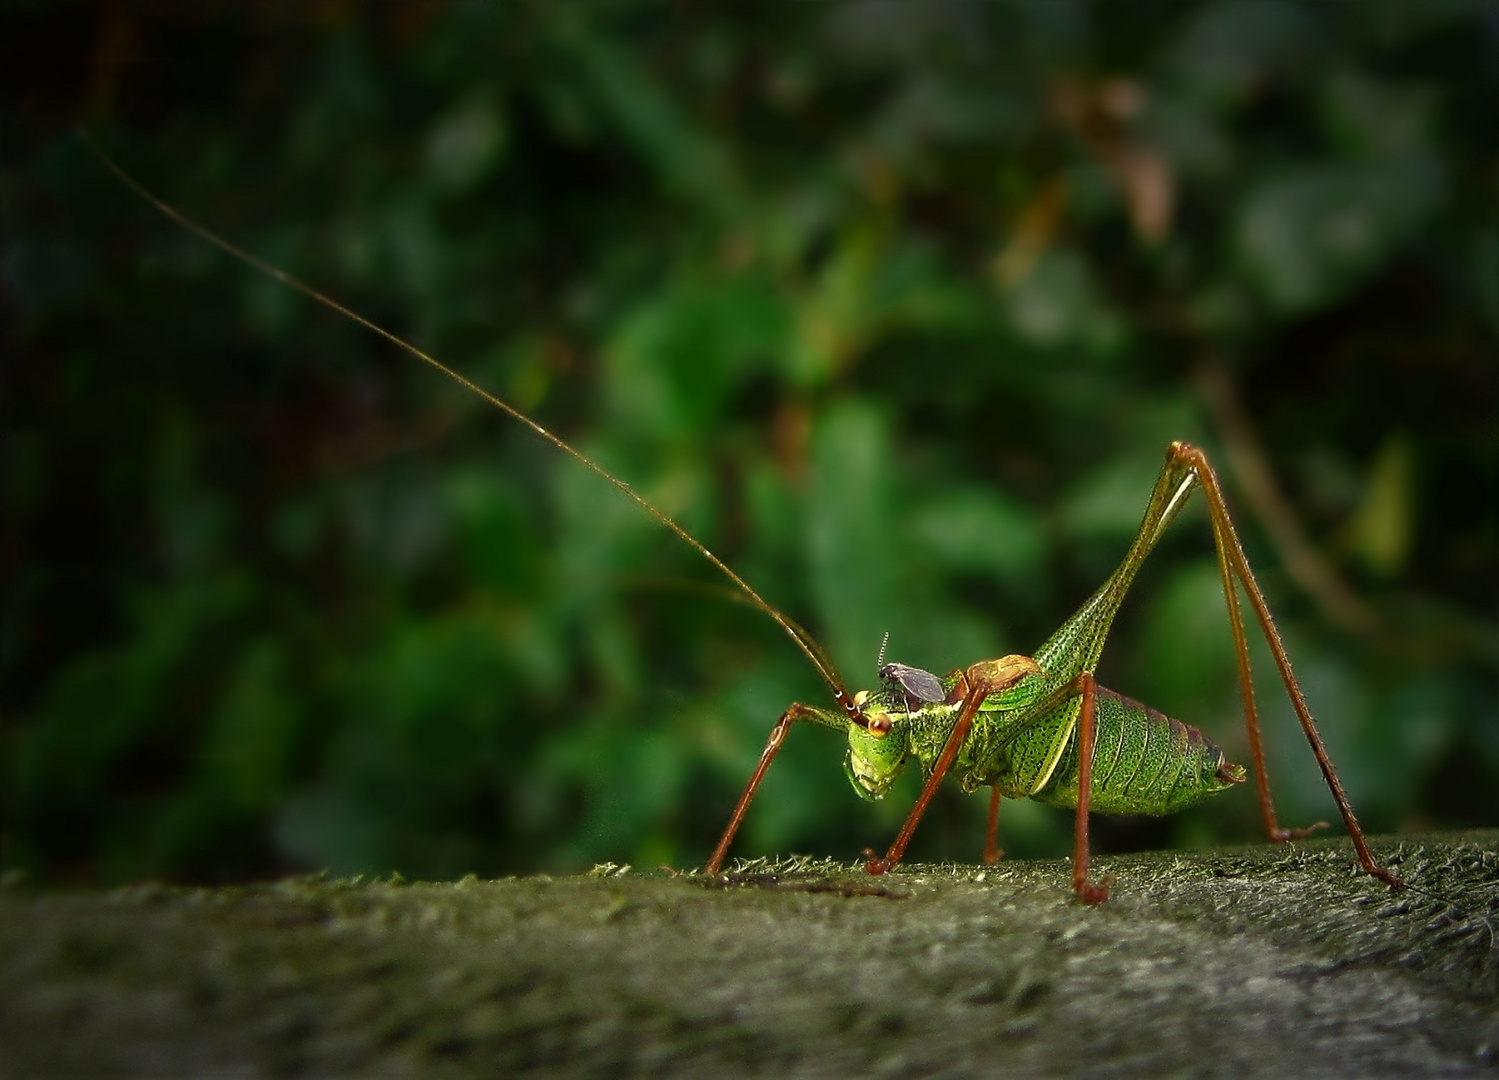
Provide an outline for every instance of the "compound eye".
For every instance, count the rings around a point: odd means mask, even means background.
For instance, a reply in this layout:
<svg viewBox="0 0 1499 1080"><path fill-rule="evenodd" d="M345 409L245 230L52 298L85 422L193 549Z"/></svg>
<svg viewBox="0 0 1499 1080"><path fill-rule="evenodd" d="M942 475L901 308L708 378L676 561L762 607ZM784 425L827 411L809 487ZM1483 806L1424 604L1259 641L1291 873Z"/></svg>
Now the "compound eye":
<svg viewBox="0 0 1499 1080"><path fill-rule="evenodd" d="M892 727L892 723L889 717L885 715L880 715L870 719L868 723L868 730L870 734L878 738L883 738L888 735Z"/></svg>

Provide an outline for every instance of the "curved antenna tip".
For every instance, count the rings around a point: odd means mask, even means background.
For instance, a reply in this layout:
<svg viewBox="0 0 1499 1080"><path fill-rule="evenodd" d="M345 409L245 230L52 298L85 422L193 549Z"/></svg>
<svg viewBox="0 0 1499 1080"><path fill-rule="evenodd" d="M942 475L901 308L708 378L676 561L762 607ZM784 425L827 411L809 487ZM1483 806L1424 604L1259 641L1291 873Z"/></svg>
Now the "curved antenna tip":
<svg viewBox="0 0 1499 1080"><path fill-rule="evenodd" d="M852 704L841 677L830 658L810 634L760 596L745 580L677 522L631 486L535 420L418 347L275 266L241 248L183 214L142 186L99 146L86 126L76 125L75 133L119 180L172 221L235 258L371 331L444 375L525 426L620 491L656 521L697 552L736 586L750 603L776 622L804 653L851 716L862 721L862 714Z"/></svg>

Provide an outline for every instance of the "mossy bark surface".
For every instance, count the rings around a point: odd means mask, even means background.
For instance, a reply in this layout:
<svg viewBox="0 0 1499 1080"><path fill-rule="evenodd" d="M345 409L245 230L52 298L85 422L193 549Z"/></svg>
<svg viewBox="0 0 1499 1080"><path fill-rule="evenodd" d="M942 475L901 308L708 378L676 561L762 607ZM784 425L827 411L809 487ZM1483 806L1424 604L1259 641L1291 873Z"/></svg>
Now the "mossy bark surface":
<svg viewBox="0 0 1499 1080"><path fill-rule="evenodd" d="M1499 1075L1499 830L1376 841L1376 853L1415 887L1396 893L1355 870L1346 840L1199 852L1160 852L1098 860L1115 878L1109 902L1088 908L1071 901L1066 863L910 866L876 879L849 865L802 859L750 863L719 877L601 868L588 876L426 884L302 879L226 890L138 886L102 893L34 893L12 886L0 899L0 1071L9 1076L653 1075L900 1076L962 1075L1255 1076Z"/></svg>

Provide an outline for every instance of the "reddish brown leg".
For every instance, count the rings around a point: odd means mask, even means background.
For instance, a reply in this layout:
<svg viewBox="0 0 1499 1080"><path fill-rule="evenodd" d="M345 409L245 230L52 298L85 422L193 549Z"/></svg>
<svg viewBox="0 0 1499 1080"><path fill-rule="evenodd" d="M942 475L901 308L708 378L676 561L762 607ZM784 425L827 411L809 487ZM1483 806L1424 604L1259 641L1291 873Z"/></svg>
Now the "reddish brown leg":
<svg viewBox="0 0 1499 1080"><path fill-rule="evenodd" d="M1208 502L1218 560L1238 662L1240 682L1262 814L1270 838L1275 841L1297 839L1327 825L1322 821L1304 829L1284 829L1278 825L1269 791L1242 617L1234 580L1242 584L1276 664L1286 691L1355 847L1361 865L1367 873L1397 888L1402 881L1375 861L1322 742L1302 692L1292 672L1284 646L1229 517L1215 474L1201 450L1184 443L1173 443L1170 456L1194 471Z"/></svg>
<svg viewBox="0 0 1499 1080"><path fill-rule="evenodd" d="M1078 726L1078 798L1076 816L1073 885L1078 900L1091 905L1106 900L1109 894L1107 878L1099 884L1090 883L1087 878L1090 858L1088 834L1088 818L1091 795L1091 776L1094 748L1096 684L1092 673L1082 672L1077 679L1081 693Z"/></svg>
<svg viewBox="0 0 1499 1080"><path fill-rule="evenodd" d="M1244 625L1235 580L1235 572L1228 558L1224 542L1219 536L1219 518L1215 511L1210 514L1213 523L1220 573L1236 655L1237 666L1254 774L1262 816L1268 836L1275 843L1303 838L1329 825L1320 821L1303 828L1291 829L1279 827L1270 792ZM1214 505L1215 483L1209 483L1210 468L1198 451L1199 462L1187 457L1196 470L1210 504ZM1229 534L1236 546L1237 540L1229 524Z"/></svg>
<svg viewBox="0 0 1499 1080"><path fill-rule="evenodd" d="M956 723L918 799L902 828L884 857L880 858L867 851L866 870L872 874L885 873L899 862L923 813L966 739L980 706L986 698L1007 688L1026 675L1040 673L1040 668L1028 657L1013 655L997 660L980 662L970 666L965 673L968 688Z"/></svg>
<svg viewBox="0 0 1499 1080"><path fill-rule="evenodd" d="M867 851L866 870L872 874L881 874L891 869L898 863L914 832L916 825L950 767L969 731L980 704L988 694L981 686L970 691L965 700L957 722L938 761L903 826L884 857L880 858Z"/></svg>
<svg viewBox="0 0 1499 1080"><path fill-rule="evenodd" d="M815 710L796 702L786 710L772 730L755 771L750 778L720 839L705 868L705 873L714 874L719 871L731 843L760 784L782 743L791 724L798 719L815 719Z"/></svg>
<svg viewBox="0 0 1499 1080"><path fill-rule="evenodd" d="M991 785L991 794L983 860L986 865L994 865L1004 853L997 845L998 839L998 822L1001 797L999 788Z"/></svg>

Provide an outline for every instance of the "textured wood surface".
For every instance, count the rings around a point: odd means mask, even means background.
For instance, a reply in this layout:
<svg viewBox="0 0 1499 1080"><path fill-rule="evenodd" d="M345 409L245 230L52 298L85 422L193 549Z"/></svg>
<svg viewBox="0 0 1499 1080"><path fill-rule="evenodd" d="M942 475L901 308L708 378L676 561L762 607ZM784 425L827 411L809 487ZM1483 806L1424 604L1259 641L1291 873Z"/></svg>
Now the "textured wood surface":
<svg viewBox="0 0 1499 1080"><path fill-rule="evenodd" d="M1160 852L1098 860L1115 878L1111 901L1092 909L1071 902L1066 863L912 866L878 879L843 864L797 859L740 864L741 873L713 878L602 867L587 876L427 884L306 879L217 891L141 885L103 893L41 893L13 886L0 895L0 1067L4 1076L665 1075L889 1076L942 1075L1260 1076L1499 1075L1499 831L1380 839L1375 850L1415 887L1396 894L1355 871L1346 839L1204 852Z"/></svg>

